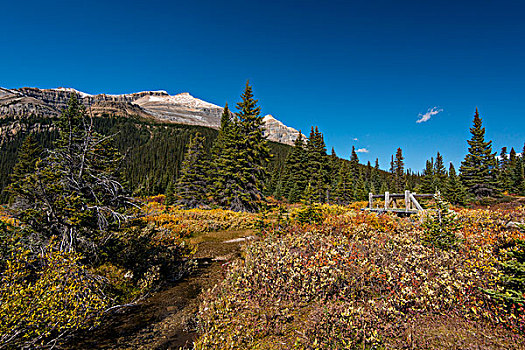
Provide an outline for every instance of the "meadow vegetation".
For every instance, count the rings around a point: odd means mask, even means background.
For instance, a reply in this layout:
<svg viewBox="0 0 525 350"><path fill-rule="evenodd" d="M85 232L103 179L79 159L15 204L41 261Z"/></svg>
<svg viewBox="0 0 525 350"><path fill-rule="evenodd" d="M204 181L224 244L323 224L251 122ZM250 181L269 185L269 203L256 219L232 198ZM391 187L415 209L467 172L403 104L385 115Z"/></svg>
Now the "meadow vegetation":
<svg viewBox="0 0 525 350"><path fill-rule="evenodd" d="M208 291L203 298L198 317L201 336L196 343L196 349L395 349L414 348L418 349L455 348L478 346L482 348L517 349L523 345L525 328L523 271L523 241L525 233L519 229L506 227L509 221L525 219L525 207L509 211L457 209L449 214L452 220L439 222L436 212L410 219L340 208L330 212L319 208L306 207L298 210L317 211L323 220L316 223L302 222L300 214L286 226L272 225L264 233L262 239L245 248L244 259L236 262L229 271L223 283ZM453 235L453 245L443 243L443 235L435 235L439 225L448 234Z"/></svg>

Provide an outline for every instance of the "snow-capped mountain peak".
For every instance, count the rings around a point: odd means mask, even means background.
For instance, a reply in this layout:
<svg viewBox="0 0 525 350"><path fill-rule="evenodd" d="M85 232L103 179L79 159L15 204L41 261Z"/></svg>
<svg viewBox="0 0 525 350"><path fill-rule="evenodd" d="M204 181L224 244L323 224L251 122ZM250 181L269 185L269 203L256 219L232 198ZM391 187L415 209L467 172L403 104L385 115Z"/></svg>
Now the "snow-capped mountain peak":
<svg viewBox="0 0 525 350"><path fill-rule="evenodd" d="M277 119L269 114L263 117L264 126L265 130L264 134L267 135L270 140L278 140L283 143L292 144L299 135L299 131L293 128L287 126Z"/></svg>
<svg viewBox="0 0 525 350"><path fill-rule="evenodd" d="M4 115L19 115L58 116L67 105L72 93L78 95L82 103L90 108L91 113L95 115L111 115L124 117L134 115L168 122L193 125L199 125L219 129L223 108L195 97L188 92L184 92L171 96L165 90L155 91L145 91L121 95L101 94L91 95L72 88L61 87L52 89L42 89L25 87L11 90L0 88L0 117ZM288 144L292 144L299 134L297 130L285 125L271 115L266 115L263 119L264 134L272 141Z"/></svg>

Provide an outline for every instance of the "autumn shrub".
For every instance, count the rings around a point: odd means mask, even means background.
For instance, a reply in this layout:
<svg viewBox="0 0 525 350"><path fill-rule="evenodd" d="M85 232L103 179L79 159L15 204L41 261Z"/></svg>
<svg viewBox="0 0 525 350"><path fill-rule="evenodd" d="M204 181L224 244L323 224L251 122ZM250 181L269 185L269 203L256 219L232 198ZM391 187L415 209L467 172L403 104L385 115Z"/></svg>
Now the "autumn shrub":
<svg viewBox="0 0 525 350"><path fill-rule="evenodd" d="M52 243L36 255L21 246L14 248L6 262L6 266L1 276L0 283L0 343L0 347L15 348L34 348L53 345L59 339L77 330L90 328L98 323L102 314L108 303L102 292L101 284L95 275L90 274L80 262L82 258L79 254L60 251Z"/></svg>
<svg viewBox="0 0 525 350"><path fill-rule="evenodd" d="M60 251L56 237L48 245L36 247L24 227L11 225L17 223L4 216L0 222L0 348L33 348L50 347L68 335L98 325L106 310L115 309L120 304L132 302L168 282L179 279L190 272L194 266L191 259L191 249L182 238L163 228L140 218L129 221L98 246L96 255L88 258L78 253Z"/></svg>
<svg viewBox="0 0 525 350"><path fill-rule="evenodd" d="M208 210L202 209L197 209L183 210L172 207L166 208L154 203L149 203L145 208L146 215L145 220L149 223L165 228L174 235L178 237L188 237L193 234L205 232L228 230L243 230L256 227L259 218L257 214L218 209L212 209Z"/></svg>
<svg viewBox="0 0 525 350"><path fill-rule="evenodd" d="M233 264L223 283L204 294L198 317L201 335L196 344L196 349L281 349L285 348L310 349L330 349L349 348L385 349L404 348L433 349L441 336L452 337L452 335L435 333L432 327L424 328L415 339L411 335L421 322L453 328L460 324L464 332L457 337L468 337L465 341L483 345L471 329L500 329L502 333L492 340L504 348L519 348L519 342L508 340L517 337L524 340L518 324L511 314L483 290L495 288L499 283L498 261L492 252L494 240L482 238L502 233L475 230L453 250L441 250L423 240L425 228L417 220L396 218L390 215L351 211L338 215L326 217L322 225L291 226L281 235L272 235L245 248L244 259Z"/></svg>

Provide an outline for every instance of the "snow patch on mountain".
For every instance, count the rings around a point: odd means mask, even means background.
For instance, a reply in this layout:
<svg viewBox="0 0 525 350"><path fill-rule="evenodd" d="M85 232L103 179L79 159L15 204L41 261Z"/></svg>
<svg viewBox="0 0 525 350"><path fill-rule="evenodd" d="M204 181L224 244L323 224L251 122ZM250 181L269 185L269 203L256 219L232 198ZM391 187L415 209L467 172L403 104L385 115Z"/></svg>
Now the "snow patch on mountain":
<svg viewBox="0 0 525 350"><path fill-rule="evenodd" d="M60 88L55 88L50 90L58 91L62 91L67 92L74 93L78 95L82 98L94 96L77 90L73 88L69 88L59 87Z"/></svg>

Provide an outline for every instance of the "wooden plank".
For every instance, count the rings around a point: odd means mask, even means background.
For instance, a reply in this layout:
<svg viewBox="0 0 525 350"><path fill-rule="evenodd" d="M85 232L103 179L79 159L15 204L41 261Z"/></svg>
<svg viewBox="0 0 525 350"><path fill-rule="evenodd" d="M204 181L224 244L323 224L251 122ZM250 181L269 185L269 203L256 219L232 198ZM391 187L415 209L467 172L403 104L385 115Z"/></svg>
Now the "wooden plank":
<svg viewBox="0 0 525 350"><path fill-rule="evenodd" d="M413 193L412 195L416 198L433 198L434 196L434 194L417 194Z"/></svg>
<svg viewBox="0 0 525 350"><path fill-rule="evenodd" d="M389 196L391 198L401 199L404 198L404 194L402 194L390 193Z"/></svg>
<svg viewBox="0 0 525 350"><path fill-rule="evenodd" d="M410 197L410 198L412 202L418 210L424 210L415 197L411 192Z"/></svg>

